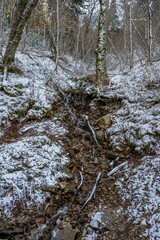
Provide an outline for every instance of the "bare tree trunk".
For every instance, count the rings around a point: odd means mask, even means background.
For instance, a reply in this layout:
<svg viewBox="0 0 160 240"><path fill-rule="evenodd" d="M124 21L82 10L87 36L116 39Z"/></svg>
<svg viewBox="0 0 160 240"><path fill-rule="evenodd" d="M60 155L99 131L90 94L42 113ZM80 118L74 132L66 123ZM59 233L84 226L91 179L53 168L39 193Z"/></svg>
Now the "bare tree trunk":
<svg viewBox="0 0 160 240"><path fill-rule="evenodd" d="M53 34L53 32L51 28L51 22L50 17L48 13L48 1L46 0L44 0L42 6L44 20L45 28L45 32L50 44L50 47L52 56L52 60L55 61L56 61L57 50L56 46L56 42L55 38Z"/></svg>
<svg viewBox="0 0 160 240"><path fill-rule="evenodd" d="M100 8L99 18L98 31L98 40L96 52L96 75L97 83L101 85L109 85L109 80L106 68L106 30L105 28L106 24L106 20L107 2L104 0L99 0Z"/></svg>
<svg viewBox="0 0 160 240"><path fill-rule="evenodd" d="M3 41L3 23L4 9L4 0L1 1L0 17L0 31L1 35L0 40L0 54L2 55Z"/></svg>
<svg viewBox="0 0 160 240"><path fill-rule="evenodd" d="M130 69L133 68L133 35L132 20L132 6L130 1L129 10L129 31L130 45L130 52L129 50L130 54Z"/></svg>
<svg viewBox="0 0 160 240"><path fill-rule="evenodd" d="M25 0L19 0L16 5L13 17L13 20L10 34L7 47L6 50L3 60L4 67L6 68L13 63L14 63L15 54L19 43L21 39L24 28L31 14L33 9L35 8L38 3L38 0L29 0L31 1Z"/></svg>
<svg viewBox="0 0 160 240"><path fill-rule="evenodd" d="M59 29L60 31L59 27L60 29L59 16L59 0L56 0L56 62L55 71L57 72L58 63L59 57Z"/></svg>
<svg viewBox="0 0 160 240"><path fill-rule="evenodd" d="M152 62L152 51L153 39L153 35L152 24L153 26L152 20L153 22L152 17L152 8L153 2L152 0L148 0L148 14L149 24L148 28L149 26L148 31L148 46L149 50L148 59L151 64Z"/></svg>

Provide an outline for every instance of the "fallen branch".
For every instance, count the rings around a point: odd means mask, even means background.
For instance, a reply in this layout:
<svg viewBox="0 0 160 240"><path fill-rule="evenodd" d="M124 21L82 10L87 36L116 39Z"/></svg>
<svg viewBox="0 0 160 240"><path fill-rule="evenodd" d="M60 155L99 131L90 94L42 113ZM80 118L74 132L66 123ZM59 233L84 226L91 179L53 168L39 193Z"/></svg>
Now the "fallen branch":
<svg viewBox="0 0 160 240"><path fill-rule="evenodd" d="M117 166L107 173L107 177L108 177L112 175L116 172L122 168L129 163L127 161Z"/></svg>
<svg viewBox="0 0 160 240"><path fill-rule="evenodd" d="M102 172L99 172L97 177L96 180L96 181L90 194L88 198L85 202L81 209L85 209L84 208L88 203L88 202L92 200L92 199L95 194L98 184L102 174Z"/></svg>
<svg viewBox="0 0 160 240"><path fill-rule="evenodd" d="M21 234L24 234L24 231L22 230L15 230L11 231L3 230L5 231L1 230L0 231L0 239L6 239L7 237L7 239L14 236Z"/></svg>
<svg viewBox="0 0 160 240"><path fill-rule="evenodd" d="M79 190L83 184L83 181L84 179L81 171L79 171L79 172L81 179L79 186L78 185L77 190Z"/></svg>
<svg viewBox="0 0 160 240"><path fill-rule="evenodd" d="M86 116L84 116L87 122L89 128L92 134L94 140L97 145L99 146L99 144L97 140L96 135L93 128L92 127L88 119L88 116L84 115Z"/></svg>
<svg viewBox="0 0 160 240"><path fill-rule="evenodd" d="M98 164L98 161L95 150L93 147L93 158L94 164Z"/></svg>

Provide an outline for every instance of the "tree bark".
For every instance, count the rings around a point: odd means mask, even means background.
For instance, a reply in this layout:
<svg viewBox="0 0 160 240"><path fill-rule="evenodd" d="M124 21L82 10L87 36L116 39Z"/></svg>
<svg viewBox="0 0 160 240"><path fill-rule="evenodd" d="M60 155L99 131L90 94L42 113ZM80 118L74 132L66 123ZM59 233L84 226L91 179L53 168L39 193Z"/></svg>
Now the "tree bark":
<svg viewBox="0 0 160 240"><path fill-rule="evenodd" d="M99 18L98 29L98 39L96 53L96 75L97 83L101 85L109 85L109 80L106 68L106 28L106 20L107 2L104 0L99 0L100 8Z"/></svg>
<svg viewBox="0 0 160 240"><path fill-rule="evenodd" d="M14 63L15 54L18 46L21 39L24 28L33 10L36 6L38 4L38 0L19 0L16 5L13 17L12 25L8 42L7 46L3 60L4 67L8 67L13 63Z"/></svg>
<svg viewBox="0 0 160 240"><path fill-rule="evenodd" d="M129 6L129 35L130 43L129 44L130 48L129 46L130 61L130 69L134 68L133 67L133 36L132 21L132 6L130 1Z"/></svg>
<svg viewBox="0 0 160 240"><path fill-rule="evenodd" d="M4 0L1 1L0 17L0 30L1 34L0 45L0 53L2 56L2 51L4 40L3 32L4 28L4 18L3 20L4 12Z"/></svg>
<svg viewBox="0 0 160 240"><path fill-rule="evenodd" d="M153 32L152 28L153 22L152 16L153 14L152 10L153 2L152 0L148 0L148 7L147 5L148 9L148 16L149 24L148 29L149 27L148 32L149 36L148 37L148 44L149 52L148 56L149 54L148 59L151 64L152 62L152 53L153 37Z"/></svg>

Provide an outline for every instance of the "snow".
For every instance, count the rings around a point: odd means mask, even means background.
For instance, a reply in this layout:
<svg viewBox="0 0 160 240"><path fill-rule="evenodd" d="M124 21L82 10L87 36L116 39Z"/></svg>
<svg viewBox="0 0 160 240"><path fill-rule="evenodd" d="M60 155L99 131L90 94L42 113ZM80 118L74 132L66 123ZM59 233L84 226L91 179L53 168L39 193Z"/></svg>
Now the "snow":
<svg viewBox="0 0 160 240"><path fill-rule="evenodd" d="M54 128L51 128L51 121L42 123L28 125L20 130L22 132L33 129L36 133L41 133L41 135L33 136L28 136L11 143L3 144L0 147L0 198L1 196L0 205L1 209L3 209L5 214L10 215L13 207L17 201L22 202L28 206L32 205L34 203L39 203L44 201L47 195L45 189L53 188L59 177L66 176L62 172L62 168L68 159L64 152L62 148L63 146L60 141L53 141L52 138L47 137L47 132L45 132L45 127L50 131L51 130L50 135L54 138L64 134L66 131L62 127L58 127L53 123ZM54 136L54 129L56 126L55 132Z"/></svg>
<svg viewBox="0 0 160 240"><path fill-rule="evenodd" d="M159 82L159 76L157 76L157 72L158 68L157 64L153 65L152 70L150 66L148 66L145 68L137 64L133 70L125 74L117 74L111 78L111 86L107 94L109 98L121 101L122 106L112 117L113 124L107 132L113 146L119 146L122 144L127 143L132 144L137 152L141 152L142 150L147 149L151 152L158 151L159 147L159 143L155 137L159 133L160 119L160 107ZM154 86L153 89L149 86Z"/></svg>
<svg viewBox="0 0 160 240"><path fill-rule="evenodd" d="M74 82L73 77L87 73L87 68L83 67L81 62L75 63L71 57L64 57L64 60L60 60L60 64L58 67L58 72L55 72L55 64L51 59L40 55L40 52L24 53L17 52L16 59L16 64L23 71L23 75L9 74L8 79L1 84L5 91L1 91L0 100L0 136L4 136L4 128L9 125L12 121L17 121L23 125L19 130L19 137L7 143L1 143L0 148L0 212L10 216L14 206L20 202L26 206L29 206L43 202L47 196L46 189L53 189L59 177L64 177L63 167L68 160L62 143L60 139L69 131L61 125L57 118L49 120L43 120L52 109L56 101L59 101L59 91L63 91L72 88L77 88L80 83L78 80ZM159 173L160 167L160 143L159 139L160 129L160 89L159 85L160 73L160 63L156 62L151 65L136 63L133 69L123 71L110 69L108 73L110 77L110 86L108 90L105 89L101 90L100 94L110 99L121 103L119 109L112 112L112 125L106 130L106 137L110 139L111 144L113 148L124 146L131 146L137 154L145 152L145 156L141 159L140 164L131 164L128 160L128 170L126 170L122 178L116 180L117 189L123 201L122 205L126 208L125 214L137 224L144 226L144 232L143 236L150 240L155 239L160 239L160 226L159 222L160 216L159 212L160 206L160 177ZM98 226L101 216L98 212L92 216L90 227ZM88 240L97 238L97 234L91 230L86 237ZM83 82L82 86L86 91L93 90L88 84ZM26 120L35 120L30 123L25 124Z"/></svg>
<svg viewBox="0 0 160 240"><path fill-rule="evenodd" d="M5 88L5 91L2 91L0 97L0 125L4 125L8 124L11 120L15 120L24 115L26 119L42 119L51 110L53 105L59 98L59 93L57 92L60 88L63 91L67 89L76 87L76 82L72 81L71 77L76 76L81 73L87 72L86 66L81 63L80 61L76 63L73 61L72 57L68 56L59 61L58 70L56 73L55 68L55 64L48 56L50 55L47 52L42 54L40 51L22 53L18 51L16 55L16 65L23 71L23 75L19 75L11 73L8 76L7 80L0 84ZM0 75L1 81L2 82L3 75ZM45 57L42 55L47 55Z"/></svg>
<svg viewBox="0 0 160 240"><path fill-rule="evenodd" d="M99 226L100 222L101 224L103 212L97 212L94 214L93 215L91 219L90 226L94 228L97 228L98 230Z"/></svg>
<svg viewBox="0 0 160 240"><path fill-rule="evenodd" d="M23 53L17 51L16 58L16 65L23 71L22 75L10 73L5 81L2 80L4 76L0 75L1 81L1 85L4 89L0 95L0 136L2 137L5 133L5 127L11 124L11 120L17 122L17 128L20 136L0 145L0 207L1 213L0 218L4 214L8 216L12 215L13 208L20 204L27 207L44 202L48 194L48 189L53 189L59 178L66 176L63 172L63 167L68 160L67 153L65 153L63 145L60 138L66 134L68 130L64 128L56 118L49 120L42 120L52 108L55 102L59 101L59 93L56 91L63 91L67 89L76 87L77 83L70 78L78 74L86 71L85 66L79 62L75 63L71 57L64 57L64 60L60 60L57 73L55 70L55 63L48 57L49 53L42 53L33 49L32 54L30 51ZM24 123L29 120L32 120L32 123L26 124Z"/></svg>
<svg viewBox="0 0 160 240"><path fill-rule="evenodd" d="M127 208L126 212L129 216L129 220L135 218L134 223L137 225L144 225L145 230L143 236L144 236L151 240L160 238L160 221L159 223L160 215L159 211L160 207L160 194L159 196L160 188L160 177L159 173L160 167L160 158L148 157L144 157L141 162L141 164L137 167L128 169L128 174L126 174L124 178L120 179L116 182L117 187L121 196L123 200L123 205L127 200L131 203Z"/></svg>
<svg viewBox="0 0 160 240"><path fill-rule="evenodd" d="M116 181L116 185L119 193L123 201L122 206L124 206L125 212L128 216L130 221L132 219L136 225L143 225L144 232L143 236L151 240L156 239L160 239L160 211L159 213L160 205L160 177L159 173L160 167L160 143L159 139L160 129L160 81L159 83L160 75L160 62L152 63L152 66L146 64L144 65L137 63L133 69L125 72L109 72L110 76L111 85L108 91L104 91L101 95L107 95L108 98L118 101L121 101L121 105L118 110L114 111L112 115L112 125L106 132L106 136L111 140L111 144L114 148L126 145L126 147L131 146L138 153L146 152L145 157L142 157L140 165L129 164L128 171L125 172L124 176Z"/></svg>

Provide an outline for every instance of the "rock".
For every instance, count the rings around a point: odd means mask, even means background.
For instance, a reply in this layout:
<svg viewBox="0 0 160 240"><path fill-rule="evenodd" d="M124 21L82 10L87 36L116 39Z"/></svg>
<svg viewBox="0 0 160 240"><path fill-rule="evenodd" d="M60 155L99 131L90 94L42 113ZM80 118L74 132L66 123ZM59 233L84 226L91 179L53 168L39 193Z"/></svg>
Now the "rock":
<svg viewBox="0 0 160 240"><path fill-rule="evenodd" d="M103 208L105 209L100 209L102 210L97 212L93 214L92 214L91 218L90 227L95 230L99 230L99 231L103 230L107 231L111 229L113 230L116 225L116 220L121 211L121 208L114 209L110 208Z"/></svg>
<svg viewBox="0 0 160 240"><path fill-rule="evenodd" d="M96 130L96 135L98 139L100 139L104 137L105 135L103 130L102 129L97 131Z"/></svg>
<svg viewBox="0 0 160 240"><path fill-rule="evenodd" d="M76 235L78 231L77 227L76 230L75 228L74 230L69 222L62 221L61 226L60 224L60 228L61 229L57 228L53 230L51 240L63 240L61 239L68 240L74 240Z"/></svg>
<svg viewBox="0 0 160 240"><path fill-rule="evenodd" d="M110 127L111 123L111 115L109 114L106 115L97 120L97 123L100 128L106 129Z"/></svg>
<svg viewBox="0 0 160 240"><path fill-rule="evenodd" d="M45 223L45 218L44 217L40 217L36 219L36 224L38 227Z"/></svg>

